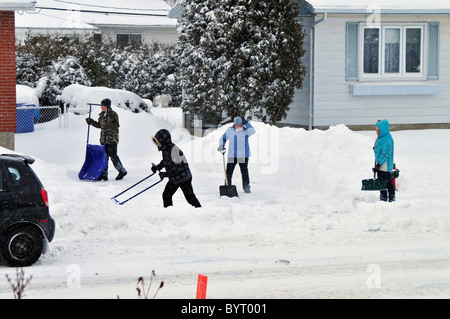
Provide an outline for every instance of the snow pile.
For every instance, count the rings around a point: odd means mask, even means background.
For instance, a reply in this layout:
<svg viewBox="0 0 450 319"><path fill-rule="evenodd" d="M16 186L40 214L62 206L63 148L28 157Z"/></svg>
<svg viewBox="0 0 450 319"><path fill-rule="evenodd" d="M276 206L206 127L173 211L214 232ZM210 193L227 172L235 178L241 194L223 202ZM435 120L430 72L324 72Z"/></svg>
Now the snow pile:
<svg viewBox="0 0 450 319"><path fill-rule="evenodd" d="M16 85L16 104L33 105L39 106L39 99L40 93L38 89L31 88L27 86L21 85Z"/></svg>
<svg viewBox="0 0 450 319"><path fill-rule="evenodd" d="M170 124L175 127L179 128L183 128L184 126L184 114L182 109L177 107L153 107L150 109L150 113Z"/></svg>
<svg viewBox="0 0 450 319"><path fill-rule="evenodd" d="M134 93L123 90L112 89L104 87L88 87L77 84L73 84L65 88L61 94L57 99L68 105L71 110L81 114L85 114L89 112L89 108L88 103L99 104L103 99L108 98L112 101L112 104L124 109L129 109L135 112L139 112L148 109L147 105L144 100Z"/></svg>
<svg viewBox="0 0 450 319"><path fill-rule="evenodd" d="M250 147L252 154L249 166L251 176L258 176L252 180L254 184L265 184L269 182L277 187L306 192L318 192L322 193L331 192L333 196L348 192L355 189L355 184L360 184L362 178L368 178L373 155L371 147L373 139L353 132L343 125L333 127L326 131L316 130L309 132L303 129L291 128L280 128L256 122L252 124L258 133L250 138ZM204 138L186 147L185 153L203 168L210 162L217 171L222 159L217 152L220 138L229 126L225 126L220 129L211 133ZM236 183L240 181L239 175L237 175Z"/></svg>

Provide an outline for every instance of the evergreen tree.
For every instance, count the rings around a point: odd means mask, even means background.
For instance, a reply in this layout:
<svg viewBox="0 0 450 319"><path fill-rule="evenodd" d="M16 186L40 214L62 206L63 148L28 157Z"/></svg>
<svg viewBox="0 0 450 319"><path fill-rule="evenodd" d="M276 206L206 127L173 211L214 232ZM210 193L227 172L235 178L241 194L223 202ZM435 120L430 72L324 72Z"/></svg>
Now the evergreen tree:
<svg viewBox="0 0 450 319"><path fill-rule="evenodd" d="M90 87L91 83L84 69L76 57L67 56L69 57L61 57L54 63L53 63L48 72L46 87L42 95L40 103L44 105L58 105L57 96L61 94L64 88L72 84L78 84Z"/></svg>
<svg viewBox="0 0 450 319"><path fill-rule="evenodd" d="M172 46L162 45L156 42L151 44L142 43L123 47L119 46L110 39L104 39L94 34L88 34L81 36L74 34L69 36L58 34L35 36L29 34L24 41L16 44L16 56L17 84L22 84L32 87L45 83L40 101L40 105L56 105L56 98L66 86L76 83L88 86L102 86L114 89L124 89L145 98L152 100L159 94L172 94L171 106L181 106L181 88L177 80L176 72L177 68Z"/></svg>
<svg viewBox="0 0 450 319"><path fill-rule="evenodd" d="M300 60L304 53L303 46L303 32L299 14L298 2L290 0L185 0L186 13L180 20L178 45L181 83L185 93L183 108L191 113L204 116L212 113L219 119L224 111L231 117L242 116L248 111L252 111L255 116L261 119L276 122L286 117L289 106L292 102L295 88L301 88L305 71Z"/></svg>

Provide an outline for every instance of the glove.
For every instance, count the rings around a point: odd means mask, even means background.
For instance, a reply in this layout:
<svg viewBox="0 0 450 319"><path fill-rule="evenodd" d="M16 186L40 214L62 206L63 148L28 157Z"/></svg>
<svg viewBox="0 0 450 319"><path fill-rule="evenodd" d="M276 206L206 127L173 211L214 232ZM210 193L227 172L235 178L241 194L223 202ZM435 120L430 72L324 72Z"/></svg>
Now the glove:
<svg viewBox="0 0 450 319"><path fill-rule="evenodd" d="M375 173L377 173L379 170L381 165L378 163L376 163L375 167L371 170Z"/></svg>
<svg viewBox="0 0 450 319"><path fill-rule="evenodd" d="M152 165L151 169L153 173L157 173L156 172L161 170L162 169L158 167L160 166L153 163L152 164Z"/></svg>
<svg viewBox="0 0 450 319"><path fill-rule="evenodd" d="M91 124L92 120L91 118L86 118L86 122L87 124Z"/></svg>
<svg viewBox="0 0 450 319"><path fill-rule="evenodd" d="M249 122L243 117L241 117L241 118L243 125L245 125Z"/></svg>
<svg viewBox="0 0 450 319"><path fill-rule="evenodd" d="M226 152L226 147L225 149L223 145L220 145L217 150L223 154Z"/></svg>
<svg viewBox="0 0 450 319"><path fill-rule="evenodd" d="M161 180L165 178L166 176L167 178L167 173L165 172L160 172L159 175Z"/></svg>

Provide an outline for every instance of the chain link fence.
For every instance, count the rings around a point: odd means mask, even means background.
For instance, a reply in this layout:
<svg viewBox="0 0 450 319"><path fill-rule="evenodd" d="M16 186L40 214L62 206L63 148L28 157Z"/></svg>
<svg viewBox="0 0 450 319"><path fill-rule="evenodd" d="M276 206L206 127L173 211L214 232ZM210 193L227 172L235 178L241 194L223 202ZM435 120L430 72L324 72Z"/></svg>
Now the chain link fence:
<svg viewBox="0 0 450 319"><path fill-rule="evenodd" d="M17 118L17 126L16 133L28 133L33 132L37 129L58 129L63 127L67 127L67 112L63 112L59 106L42 106L38 107L34 105L18 105L16 110Z"/></svg>

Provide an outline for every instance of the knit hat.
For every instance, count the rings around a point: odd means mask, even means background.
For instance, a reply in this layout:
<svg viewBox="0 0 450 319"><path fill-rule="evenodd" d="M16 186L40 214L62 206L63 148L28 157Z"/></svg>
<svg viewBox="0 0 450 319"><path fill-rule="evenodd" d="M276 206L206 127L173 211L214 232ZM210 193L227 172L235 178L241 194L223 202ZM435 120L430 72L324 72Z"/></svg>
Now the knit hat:
<svg viewBox="0 0 450 319"><path fill-rule="evenodd" d="M241 117L235 117L234 120L234 124L237 125L243 125L243 122Z"/></svg>
<svg viewBox="0 0 450 319"><path fill-rule="evenodd" d="M111 108L111 100L109 99L105 99L101 101L101 105L108 107L106 108Z"/></svg>

